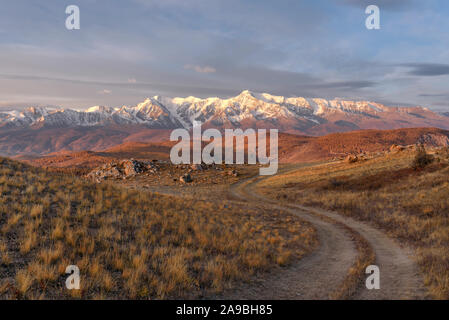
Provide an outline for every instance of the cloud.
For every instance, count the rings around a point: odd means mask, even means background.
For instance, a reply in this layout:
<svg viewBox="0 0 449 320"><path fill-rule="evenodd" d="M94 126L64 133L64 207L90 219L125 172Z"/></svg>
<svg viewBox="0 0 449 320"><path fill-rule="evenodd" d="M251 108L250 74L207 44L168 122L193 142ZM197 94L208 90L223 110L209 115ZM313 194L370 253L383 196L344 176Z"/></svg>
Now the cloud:
<svg viewBox="0 0 449 320"><path fill-rule="evenodd" d="M188 70L193 70L198 73L215 73L216 71L216 69L212 67L208 66L191 65L187 64L189 65L185 65L184 68Z"/></svg>
<svg viewBox="0 0 449 320"><path fill-rule="evenodd" d="M21 111L27 108L32 107L38 107L55 108L59 108L60 106L53 105L47 104L43 104L35 103L27 101L0 101L0 112L16 110Z"/></svg>
<svg viewBox="0 0 449 320"><path fill-rule="evenodd" d="M411 68L412 70L409 71L408 74L416 76L434 76L449 75L449 66L448 64L426 63L408 63L406 64L401 64L400 66Z"/></svg>
<svg viewBox="0 0 449 320"><path fill-rule="evenodd" d="M97 92L100 94L111 94L112 92L112 91L107 89L103 89L103 90Z"/></svg>
<svg viewBox="0 0 449 320"><path fill-rule="evenodd" d="M440 94L419 94L420 97L449 97L449 93L442 93Z"/></svg>
<svg viewBox="0 0 449 320"><path fill-rule="evenodd" d="M342 81L330 82L326 82L322 84L313 84L308 87L310 87L320 89L328 89L332 88L337 89L348 89L352 90L364 88L373 87L377 85L377 82L373 81L361 80L359 81Z"/></svg>
<svg viewBox="0 0 449 320"><path fill-rule="evenodd" d="M170 96L214 96L227 97L237 94L244 88L276 94L331 98L343 96L356 99L383 101L401 99L400 104L409 103L433 106L433 101L446 98L418 95L446 92L445 84L438 75L447 75L447 65L434 65L447 62L449 57L447 34L447 0L421 2L417 0L335 0L300 1L288 0L271 1L215 0L134 0L114 2L105 7L100 1L76 0L82 11L82 31L70 34L64 27L64 5L58 0L50 0L38 4L26 4L19 1L5 2L0 13L0 71L0 100L62 105L66 107L88 107L92 105L121 106L140 102L143 98L155 94ZM382 15L382 32L366 33L364 7L374 3L387 12ZM436 63L399 65L403 61Z"/></svg>
<svg viewBox="0 0 449 320"><path fill-rule="evenodd" d="M413 7L415 0L338 0L336 1L342 4L354 6L362 8L365 8L370 5L377 5L380 9L391 10L398 10L407 9Z"/></svg>

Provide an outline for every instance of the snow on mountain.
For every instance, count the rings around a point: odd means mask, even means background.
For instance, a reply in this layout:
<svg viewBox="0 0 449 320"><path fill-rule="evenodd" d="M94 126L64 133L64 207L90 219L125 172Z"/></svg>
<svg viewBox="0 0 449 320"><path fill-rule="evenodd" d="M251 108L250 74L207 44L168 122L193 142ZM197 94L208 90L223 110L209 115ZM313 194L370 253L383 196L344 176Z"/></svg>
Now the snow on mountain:
<svg viewBox="0 0 449 320"><path fill-rule="evenodd" d="M317 126L334 124L338 126L357 128L373 127L385 125L386 127L423 126L439 126L447 129L449 125L446 116L440 115L421 107L388 107L375 102L363 101L352 101L340 99L329 100L318 98L289 97L277 96L266 93L255 93L245 90L237 96L228 99L212 98L203 99L194 97L180 98L172 98L157 96L147 99L135 106L124 106L120 108L113 108L102 106L95 106L83 111L68 109L52 109L40 107L34 107L21 111L0 112L0 127L28 127L32 128L47 127L73 127L80 126L85 127L115 125L130 125L137 124L153 128L171 129L183 127L188 129L192 127L194 121L199 121L212 127L222 128L235 127L245 127L245 122L254 126L275 127L285 131L294 130L304 131Z"/></svg>

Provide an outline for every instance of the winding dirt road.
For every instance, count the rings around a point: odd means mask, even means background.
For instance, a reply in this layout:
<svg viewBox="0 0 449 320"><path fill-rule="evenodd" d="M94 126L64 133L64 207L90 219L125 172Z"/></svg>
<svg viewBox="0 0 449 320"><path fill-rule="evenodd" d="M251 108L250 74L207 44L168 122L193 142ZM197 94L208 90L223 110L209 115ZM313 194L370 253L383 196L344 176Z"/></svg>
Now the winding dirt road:
<svg viewBox="0 0 449 320"><path fill-rule="evenodd" d="M425 299L427 295L421 276L415 263L410 257L412 253L409 249L400 246L382 232L366 224L333 212L291 204L287 205L278 203L257 193L255 188L258 183L268 177L256 177L244 180L231 186L231 194L242 201L254 202L254 204L267 206L292 213L309 222L316 228L320 244L318 248L310 255L302 259L295 265L287 270L272 276L258 283L252 283L244 286L230 296L226 296L227 299L237 298L254 299L328 299L342 284L357 256L357 251L350 231L358 233L371 247L375 254L375 264L380 268L380 290L368 290L362 282L358 290L351 298L356 299Z"/></svg>
<svg viewBox="0 0 449 320"><path fill-rule="evenodd" d="M326 210L306 207L294 204L280 203L272 199L265 197L256 191L257 184L270 176L264 177L257 176L243 180L229 187L230 197L238 202L243 201L252 206L284 211L291 213L310 223L315 227L319 241L319 245L317 249L288 268L281 268L265 277L247 284L241 284L238 288L225 292L216 299L332 299L344 283L359 254L354 238L354 233L362 238L371 248L375 255L375 264L380 268L380 290L368 290L365 286L365 278L358 284L356 292L349 299L428 299L428 294L417 266L411 257L413 253L409 248L402 247L381 231L365 223ZM157 192L178 196L186 196L169 187L165 188L155 187L146 191ZM297 165L280 170L278 175L286 174L304 167L304 165Z"/></svg>

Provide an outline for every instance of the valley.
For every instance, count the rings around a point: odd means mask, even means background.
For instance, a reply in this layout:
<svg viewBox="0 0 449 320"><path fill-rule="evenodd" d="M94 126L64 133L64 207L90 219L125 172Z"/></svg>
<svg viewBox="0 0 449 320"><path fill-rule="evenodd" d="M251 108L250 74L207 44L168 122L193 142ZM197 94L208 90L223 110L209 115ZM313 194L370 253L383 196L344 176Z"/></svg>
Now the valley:
<svg viewBox="0 0 449 320"><path fill-rule="evenodd" d="M258 174L261 165L211 164L172 164L168 157L174 142L132 142L116 145L103 151L62 152L40 157L17 157L21 161L2 159L0 181L2 195L0 240L1 266L0 297L7 299L78 299L155 299L408 299L447 298L445 235L445 207L448 160L448 131L434 128L356 131L319 137L300 136L283 133L279 135L280 164L278 175L263 177ZM70 292L63 289L64 268L70 263L80 267L84 289ZM371 264L379 265L384 280L381 291L369 291L364 286L365 268ZM414 170L413 159L420 149L419 145L424 145L432 161ZM408 189L414 182L419 180L417 189ZM433 234L428 233L427 225L432 225Z"/></svg>
<svg viewBox="0 0 449 320"><path fill-rule="evenodd" d="M0 295L5 298L162 298L345 299L414 299L447 297L444 245L428 251L425 224L435 224L436 236L443 245L445 222L443 204L449 157L441 147L428 148L435 160L428 166L416 172L410 169L416 147L398 148L366 154L354 162L343 159L281 165L278 175L262 178L257 174L259 167L255 165L173 165L163 160L123 160L96 167L93 181L87 173L70 173L69 167L58 170L43 169L4 159L1 164L2 211L1 246L2 257ZM411 197L400 188L404 179L420 179L418 194L432 192L439 200L419 201L420 206L410 207L418 215L411 220L396 210L388 220L381 210L390 202ZM63 267L74 262L82 270L86 288L71 295L60 288ZM364 267L374 263L380 265L384 279L396 278L379 293L364 290ZM371 201L372 214L355 209L351 194L363 201ZM383 175L385 180L375 179L371 184L357 181L367 175ZM317 208L335 210L354 219L349 220L334 212L326 211ZM116 167L119 176L105 174ZM373 191L373 198L368 198L365 188ZM426 184L427 176L432 176L432 186ZM387 177L398 180L397 184L391 184ZM191 177L190 181L180 180L187 175ZM400 223L405 229L391 227ZM384 194L394 198L387 201ZM121 245L107 245L112 241ZM422 232L418 239L413 235Z"/></svg>

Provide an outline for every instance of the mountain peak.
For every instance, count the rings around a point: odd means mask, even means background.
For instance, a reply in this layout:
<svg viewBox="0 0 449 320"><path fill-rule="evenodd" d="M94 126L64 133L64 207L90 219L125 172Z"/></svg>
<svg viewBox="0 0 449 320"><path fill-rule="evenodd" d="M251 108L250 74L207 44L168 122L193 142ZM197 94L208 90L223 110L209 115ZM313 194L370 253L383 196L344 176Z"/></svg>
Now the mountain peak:
<svg viewBox="0 0 449 320"><path fill-rule="evenodd" d="M32 113L40 113L47 112L47 109L44 107L32 106L25 109L25 110Z"/></svg>
<svg viewBox="0 0 449 320"><path fill-rule="evenodd" d="M109 107L103 106L94 106L87 109L86 112L90 113L93 112L98 112L102 113L104 112L109 113L113 112L113 109Z"/></svg>
<svg viewBox="0 0 449 320"><path fill-rule="evenodd" d="M33 106L26 109L21 113L22 115L26 116L27 114L30 115L33 120L34 121L46 116L49 114L49 110L47 108L43 107L37 107Z"/></svg>
<svg viewBox="0 0 449 320"><path fill-rule="evenodd" d="M238 96L242 96L246 97L249 96L254 98L255 96L253 92L249 90L244 90L237 96L240 97Z"/></svg>

